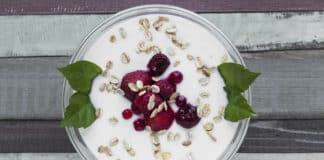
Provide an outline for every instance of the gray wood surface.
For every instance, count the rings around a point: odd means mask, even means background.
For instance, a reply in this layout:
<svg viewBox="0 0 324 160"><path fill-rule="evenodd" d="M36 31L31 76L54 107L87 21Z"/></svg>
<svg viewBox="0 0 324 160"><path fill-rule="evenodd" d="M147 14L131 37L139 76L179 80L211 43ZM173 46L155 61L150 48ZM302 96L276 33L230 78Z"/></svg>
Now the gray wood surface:
<svg viewBox="0 0 324 160"><path fill-rule="evenodd" d="M233 160L323 160L324 154L322 153L306 153L284 154L276 154L270 153L272 154L256 153L240 153L236 154ZM6 154L2 153L1 155L0 153L0 160L45 160L43 159L50 160L82 160L80 156L76 153L10 153Z"/></svg>
<svg viewBox="0 0 324 160"><path fill-rule="evenodd" d="M324 50L298 50L294 51L287 51L248 53L242 54L249 68L262 73L261 77L256 82L252 89L253 99L253 106L258 113L258 119L317 119L324 118ZM61 93L63 78L55 68L66 65L71 57L31 57L29 58L0 58L0 119L61 119Z"/></svg>
<svg viewBox="0 0 324 160"><path fill-rule="evenodd" d="M202 14L202 16L208 19L222 30L234 43L241 51L275 50L286 49L320 48L324 48L324 12L302 12L292 13L285 12L281 13L242 13L220 14ZM83 38L98 24L111 15L59 15L37 16L33 15L31 16L0 16L0 30L5 31L0 34L0 57L21 56L42 56L65 55L69 55L73 54Z"/></svg>
<svg viewBox="0 0 324 160"><path fill-rule="evenodd" d="M276 154L270 153L272 154L256 153L237 153L234 158L233 160L323 160L324 154L322 153L305 153L285 154ZM3 153L1 154L0 155L0 160L45 160L43 159L50 160L82 160L80 156L76 153L9 153L5 154Z"/></svg>
<svg viewBox="0 0 324 160"><path fill-rule="evenodd" d="M323 126L324 120L252 120L246 137L239 151L241 153L309 153L324 152L324 128ZM59 128L59 121L31 121L25 120L19 121L15 120L9 121L2 120L0 123L0 153L17 153L26 152L45 153L49 152L54 153L71 153L75 152L63 128Z"/></svg>

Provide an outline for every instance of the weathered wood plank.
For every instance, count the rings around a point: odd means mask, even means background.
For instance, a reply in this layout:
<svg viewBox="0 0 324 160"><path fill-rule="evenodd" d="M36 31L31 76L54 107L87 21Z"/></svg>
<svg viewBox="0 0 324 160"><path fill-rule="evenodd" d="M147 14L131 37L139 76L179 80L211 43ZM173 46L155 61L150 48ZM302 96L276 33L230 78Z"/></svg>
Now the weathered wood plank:
<svg viewBox="0 0 324 160"><path fill-rule="evenodd" d="M324 3L320 0L310 0L306 1L302 0L292 0L288 1L276 0L271 1L263 0L248 0L241 2L233 0L220 0L216 1L210 0L196 0L192 1L180 0L175 1L169 0L134 0L130 1L124 0L115 1L93 0L72 0L68 1L50 0L2 0L0 3L0 15L27 14L59 14L92 13L111 13L119 11L123 9L139 5L148 4L166 4L179 6L200 12L230 12L273 11L305 11L324 10Z"/></svg>
<svg viewBox="0 0 324 160"><path fill-rule="evenodd" d="M323 126L324 120L252 120L246 137L239 151L241 153L309 153L324 152L324 130ZM45 152L58 153L75 152L69 141L65 131L63 128L59 128L59 121L8 121L4 120L0 122L0 153L16 153L27 152L40 153Z"/></svg>
<svg viewBox="0 0 324 160"><path fill-rule="evenodd" d="M315 50L311 51L292 51L272 52L246 53L242 54L247 64L252 70L261 72L262 76L258 79L252 89L253 105L258 113L258 119L307 119L324 118L324 83L322 83L324 78L324 50ZM30 58L0 58L0 119L60 119L61 115L61 86L64 78L56 71L57 67L66 65L71 57L32 57Z"/></svg>
<svg viewBox="0 0 324 160"><path fill-rule="evenodd" d="M322 153L297 153L279 154L269 153L271 154L259 153L237 153L234 158L234 160L322 160L324 156L324 154ZM0 156L0 160L44 160L42 159L51 160L82 160L80 156L76 153L1 153Z"/></svg>
<svg viewBox="0 0 324 160"><path fill-rule="evenodd" d="M202 16L208 19L221 29L234 43L241 51L277 50L288 49L324 48L324 12L296 13L285 13L244 13L222 14L202 14ZM97 25L111 15L67 15L55 16L0 16L0 30L7 31L0 34L0 57L23 56L42 56L69 55L73 54L84 37Z"/></svg>

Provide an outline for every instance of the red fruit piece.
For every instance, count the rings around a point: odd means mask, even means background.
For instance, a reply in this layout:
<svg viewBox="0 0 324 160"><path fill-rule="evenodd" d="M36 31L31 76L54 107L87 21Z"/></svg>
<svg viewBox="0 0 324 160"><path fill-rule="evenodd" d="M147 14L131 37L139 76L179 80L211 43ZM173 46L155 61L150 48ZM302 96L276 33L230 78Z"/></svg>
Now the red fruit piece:
<svg viewBox="0 0 324 160"><path fill-rule="evenodd" d="M137 106L133 103L132 102L131 109L133 112L133 113L138 115L142 113L141 112Z"/></svg>
<svg viewBox="0 0 324 160"><path fill-rule="evenodd" d="M138 131L143 131L145 129L146 123L144 119L138 119L134 121L133 124L135 130Z"/></svg>
<svg viewBox="0 0 324 160"><path fill-rule="evenodd" d="M152 78L148 73L148 72L142 70L138 70L133 72L128 73L125 75L124 76L121 83L121 88L125 93L125 97L132 101L135 97L137 92L132 91L127 84L132 83L136 84L136 81L140 80L141 81L142 81L144 85L151 85L153 83Z"/></svg>
<svg viewBox="0 0 324 160"><path fill-rule="evenodd" d="M156 85L159 86L160 89L160 93L159 94L165 99L169 99L170 96L175 92L176 92L176 85L173 84L166 80L160 80L156 82Z"/></svg>
<svg viewBox="0 0 324 160"><path fill-rule="evenodd" d="M185 128L191 128L198 124L200 120L200 119L197 114L197 107L190 104L188 104L186 105L188 106L179 108L179 109L175 115L176 122L181 126Z"/></svg>
<svg viewBox="0 0 324 160"><path fill-rule="evenodd" d="M147 67L149 70L150 75L155 76L159 76L163 74L170 64L170 62L167 56L161 53L157 54L156 54L152 57L147 65Z"/></svg>
<svg viewBox="0 0 324 160"><path fill-rule="evenodd" d="M175 102L178 107L184 107L188 104L187 103L186 97L185 97L181 95L180 95L176 97Z"/></svg>
<svg viewBox="0 0 324 160"><path fill-rule="evenodd" d="M149 116L151 112L152 112L154 108L158 107L158 105L162 103L163 99L157 94L154 93L150 91L147 91L144 95L140 96L141 95L136 95L136 96L133 103L134 103L143 114L147 116L148 114ZM150 99L151 96L154 96L154 104L155 104L153 108L150 110L149 111L148 106Z"/></svg>
<svg viewBox="0 0 324 160"><path fill-rule="evenodd" d="M170 73L167 79L170 83L174 84L178 84L179 83L183 80L183 76L181 72L179 71L174 71Z"/></svg>
<svg viewBox="0 0 324 160"><path fill-rule="evenodd" d="M133 114L132 110L128 109L125 109L122 113L123 118L126 119L130 119L131 118Z"/></svg>
<svg viewBox="0 0 324 160"><path fill-rule="evenodd" d="M154 131L156 132L161 130L168 129L170 128L174 120L174 112L171 108L169 106L167 110L163 110L156 115L156 116L152 118L148 118L147 121L148 126L150 126L152 131Z"/></svg>

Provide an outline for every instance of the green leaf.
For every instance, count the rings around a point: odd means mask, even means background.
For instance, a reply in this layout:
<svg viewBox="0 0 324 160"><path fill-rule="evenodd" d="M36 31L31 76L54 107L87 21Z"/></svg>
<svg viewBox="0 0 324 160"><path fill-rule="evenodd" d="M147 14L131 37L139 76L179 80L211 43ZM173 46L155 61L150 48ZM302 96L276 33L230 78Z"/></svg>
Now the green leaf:
<svg viewBox="0 0 324 160"><path fill-rule="evenodd" d="M101 73L102 71L100 67L93 63L88 61L78 61L78 62L71 64L67 65L67 66L62 68L58 68L58 69L65 77L68 81L71 87L75 90L79 92L85 93L89 93L91 88L93 79Z"/></svg>
<svg viewBox="0 0 324 160"><path fill-rule="evenodd" d="M255 73L250 71L242 65L234 63L224 63L220 65L219 64L218 69L219 71L224 80L225 83L227 87L234 89L240 92L242 92L246 90L254 81L260 74L261 73Z"/></svg>
<svg viewBox="0 0 324 160"><path fill-rule="evenodd" d="M73 127L82 128L80 127L86 128L92 124L96 119L96 112L94 107L90 101L88 95L79 92L74 94L70 97L69 104L64 114L64 118L61 123L61 127Z"/></svg>
<svg viewBox="0 0 324 160"><path fill-rule="evenodd" d="M247 101L240 92L229 88L225 87L225 89L228 95L228 104L225 110L225 119L230 120L228 121L236 122L243 119L251 117L256 115L256 114L248 103Z"/></svg>

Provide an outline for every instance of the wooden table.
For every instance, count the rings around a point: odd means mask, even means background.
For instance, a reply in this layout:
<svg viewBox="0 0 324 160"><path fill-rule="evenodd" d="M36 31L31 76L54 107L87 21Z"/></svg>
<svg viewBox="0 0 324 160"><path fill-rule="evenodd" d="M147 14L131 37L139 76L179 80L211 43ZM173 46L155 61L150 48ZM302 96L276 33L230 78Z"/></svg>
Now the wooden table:
<svg viewBox="0 0 324 160"><path fill-rule="evenodd" d="M57 71L57 67L66 65L83 38L97 25L113 13L122 9L141 4L156 3L173 4L196 11L219 27L234 42L248 66L252 70L261 72L262 76L257 80L252 88L254 109L258 112L258 117L252 119L246 138L234 160L324 160L324 150L324 0L248 0L244 1L228 0L194 0L190 2L185 0L131 0L108 1L100 0L1 0L0 5L0 76L0 160L30 160L45 159L76 160L80 158L75 152L64 130L58 126L61 115L61 89L63 78Z"/></svg>

